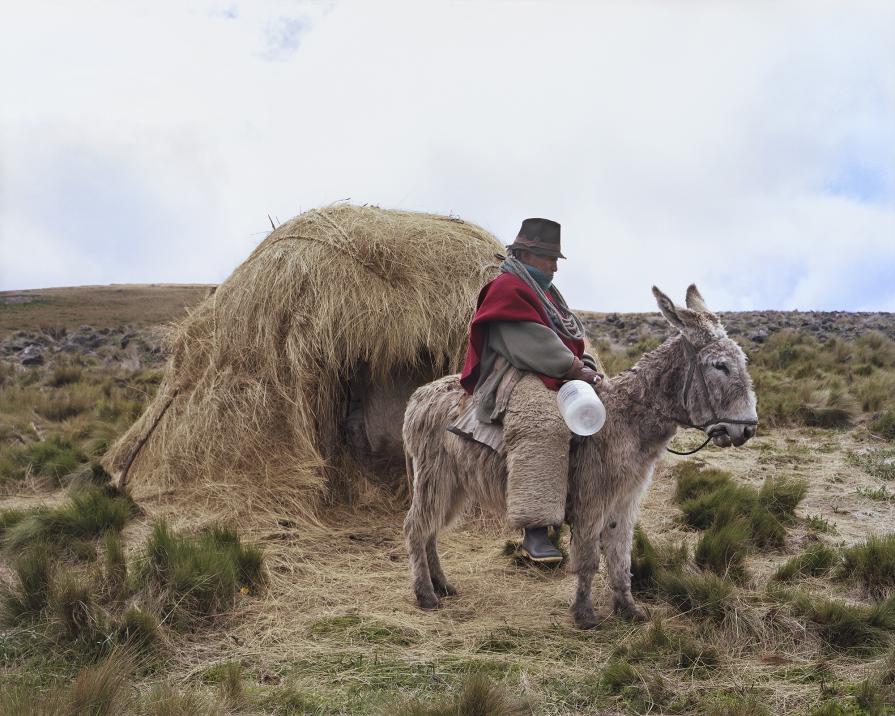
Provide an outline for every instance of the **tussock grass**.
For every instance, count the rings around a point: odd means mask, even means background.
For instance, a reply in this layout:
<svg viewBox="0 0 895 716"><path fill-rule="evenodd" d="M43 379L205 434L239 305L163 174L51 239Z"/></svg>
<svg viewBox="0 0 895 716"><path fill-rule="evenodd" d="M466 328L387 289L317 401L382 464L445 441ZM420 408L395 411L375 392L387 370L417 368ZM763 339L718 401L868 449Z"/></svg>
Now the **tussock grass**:
<svg viewBox="0 0 895 716"><path fill-rule="evenodd" d="M39 393L34 401L33 408L38 415L52 422L61 422L92 410L98 399L99 395L95 387L82 384L74 384L56 390L50 393Z"/></svg>
<svg viewBox="0 0 895 716"><path fill-rule="evenodd" d="M92 716L116 716L126 711L129 701L125 688L133 666L130 656L123 652L112 654L97 665L84 668L76 676L69 695L69 706L71 714L88 714Z"/></svg>
<svg viewBox="0 0 895 716"><path fill-rule="evenodd" d="M680 571L688 560L688 549L686 543L673 544L669 543L661 543L654 546L640 525L636 525L633 536L631 558L632 592L641 595L651 595L655 594L657 586L656 580L660 570Z"/></svg>
<svg viewBox="0 0 895 716"><path fill-rule="evenodd" d="M866 542L843 550L841 564L838 575L841 578L859 583L868 595L876 599L885 598L895 590L895 533L882 536L871 536Z"/></svg>
<svg viewBox="0 0 895 716"><path fill-rule="evenodd" d="M807 485L804 481L785 477L766 479L759 491L747 486L735 484L727 472L705 469L696 461L676 464L673 473L677 479L675 497L683 514L683 521L688 525L705 531L696 547L694 558L697 565L741 582L748 577L745 565L745 558L751 546L779 548L784 546L786 535L785 524L793 521L796 508L807 493Z"/></svg>
<svg viewBox="0 0 895 716"><path fill-rule="evenodd" d="M198 625L202 619L220 614L231 607L236 593L241 586L258 587L263 581L262 565L263 555L259 547L242 545L236 530L221 528L214 528L193 536L176 535L163 520L155 524L146 546L146 553L138 577L142 584L155 595L163 612L173 625L184 628Z"/></svg>
<svg viewBox="0 0 895 716"><path fill-rule="evenodd" d="M471 674L465 681L461 689L450 701L434 704L423 704L418 701L399 707L402 716L525 716L534 712L527 703L510 698L499 686L492 683L486 676L479 674Z"/></svg>
<svg viewBox="0 0 895 716"><path fill-rule="evenodd" d="M73 551L72 547L77 545L78 541L96 538L109 530L120 531L136 509L132 500L126 495L119 494L114 488L88 487L73 493L68 503L56 508L39 510L20 520L7 530L3 538L4 546L9 550L17 550L35 542L43 542Z"/></svg>
<svg viewBox="0 0 895 716"><path fill-rule="evenodd" d="M75 364L60 362L53 366L52 370L47 380L47 384L51 387L57 388L80 382L83 376L83 367Z"/></svg>
<svg viewBox="0 0 895 716"><path fill-rule="evenodd" d="M895 630L895 599L869 606L852 605L844 602L826 598L813 596L804 592L798 592L789 596L794 613L810 622L818 635L828 648L835 650L848 650L858 653L872 653L887 645L890 633Z"/></svg>
<svg viewBox="0 0 895 716"><path fill-rule="evenodd" d="M103 590L112 600L117 600L123 597L127 588L127 564L122 541L119 533L110 530L102 536L103 556Z"/></svg>
<svg viewBox="0 0 895 716"><path fill-rule="evenodd" d="M696 546L694 554L694 561L699 567L710 570L723 577L729 577L737 581L744 581L748 575L745 565L745 558L751 533L745 521L735 519L728 522L716 521L702 536Z"/></svg>
<svg viewBox="0 0 895 716"><path fill-rule="evenodd" d="M698 617L703 617L718 624L722 623L734 609L732 584L711 573L697 574L687 574L682 572L660 571L656 579L660 596L681 611L689 612Z"/></svg>
<svg viewBox="0 0 895 716"><path fill-rule="evenodd" d="M242 705L246 700L246 695L243 682L244 676L244 669L241 663L237 662L228 662L221 665L220 672L220 679L218 683L218 692L220 701L227 707L235 709Z"/></svg>
<svg viewBox="0 0 895 716"><path fill-rule="evenodd" d="M64 636L69 640L79 640L96 643L96 638L101 630L98 614L95 607L93 585L83 576L66 571L59 573L53 581L50 599L50 607L62 629Z"/></svg>
<svg viewBox="0 0 895 716"><path fill-rule="evenodd" d="M129 607L122 615L117 628L117 636L119 642L138 652L151 650L159 641L159 629L157 619L150 613L136 607Z"/></svg>
<svg viewBox="0 0 895 716"><path fill-rule="evenodd" d="M63 478L76 470L86 459L84 453L70 440L58 435L53 435L44 440L26 445L16 446L6 449L0 461L0 483L20 481L28 475L49 479L52 483L59 484Z"/></svg>
<svg viewBox="0 0 895 716"><path fill-rule="evenodd" d="M166 684L153 687L144 706L146 716L198 716L209 713L208 705L203 698L192 690L181 692Z"/></svg>
<svg viewBox="0 0 895 716"><path fill-rule="evenodd" d="M3 605L3 620L8 624L15 624L27 619L35 619L46 607L50 599L54 567L53 550L47 544L33 544L13 561L14 580L11 586L5 588L2 595Z"/></svg>
<svg viewBox="0 0 895 716"><path fill-rule="evenodd" d="M869 428L871 432L884 438L891 441L895 440L895 409L888 409L882 413L870 423Z"/></svg>
<svg viewBox="0 0 895 716"><path fill-rule="evenodd" d="M812 543L800 554L795 556L789 560L776 571L772 578L777 581L789 581L806 577L824 576L831 571L839 559L837 552L822 543Z"/></svg>
<svg viewBox="0 0 895 716"><path fill-rule="evenodd" d="M698 669L703 668L715 668L720 662L720 656L716 648L710 645L703 644L688 635L672 632L659 619L655 619L644 632L630 643L621 645L615 651L615 656L624 658L631 662L665 663L672 668Z"/></svg>

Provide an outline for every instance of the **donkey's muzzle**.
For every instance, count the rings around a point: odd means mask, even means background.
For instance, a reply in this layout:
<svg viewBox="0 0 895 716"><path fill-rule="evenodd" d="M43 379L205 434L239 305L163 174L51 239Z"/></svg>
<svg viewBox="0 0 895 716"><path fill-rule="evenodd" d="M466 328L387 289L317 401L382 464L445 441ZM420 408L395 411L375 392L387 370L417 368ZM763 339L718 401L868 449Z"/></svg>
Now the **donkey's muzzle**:
<svg viewBox="0 0 895 716"><path fill-rule="evenodd" d="M720 447L741 446L754 436L756 432L756 425L748 424L741 424L721 423L711 428L708 434L712 436L714 444Z"/></svg>

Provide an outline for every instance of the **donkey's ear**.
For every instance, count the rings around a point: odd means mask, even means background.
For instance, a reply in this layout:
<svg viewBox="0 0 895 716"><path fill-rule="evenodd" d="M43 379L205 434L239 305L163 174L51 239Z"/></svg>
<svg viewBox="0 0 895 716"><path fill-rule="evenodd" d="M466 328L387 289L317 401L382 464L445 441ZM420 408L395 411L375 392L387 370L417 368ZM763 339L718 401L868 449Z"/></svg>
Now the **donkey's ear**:
<svg viewBox="0 0 895 716"><path fill-rule="evenodd" d="M686 305L688 308L697 312L706 313L711 313L695 284L691 284L688 288L686 294Z"/></svg>
<svg viewBox="0 0 895 716"><path fill-rule="evenodd" d="M685 326L683 321L678 312L679 310L668 296L661 292L656 286L652 286L652 291L657 301L659 309L665 318L675 327L679 330L683 331Z"/></svg>

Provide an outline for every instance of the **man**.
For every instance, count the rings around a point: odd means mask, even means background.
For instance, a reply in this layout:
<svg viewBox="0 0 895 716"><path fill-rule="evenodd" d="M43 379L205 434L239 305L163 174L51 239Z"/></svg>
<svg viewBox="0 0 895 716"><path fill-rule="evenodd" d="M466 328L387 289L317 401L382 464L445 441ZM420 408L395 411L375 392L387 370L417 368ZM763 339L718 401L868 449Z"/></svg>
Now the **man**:
<svg viewBox="0 0 895 716"><path fill-rule="evenodd" d="M559 413L555 392L566 380L581 379L596 386L602 379L595 360L585 352L585 334L581 322L569 309L559 291L552 284L559 257L565 259L560 250L560 224L544 218L525 219L498 276L481 290L470 329L468 350L460 381L467 393L473 395L472 408L451 427L452 431L499 449L505 446L507 457L507 521L511 527L525 530L521 552L535 562L559 562L563 556L548 538L548 527L561 525L564 517L571 433Z"/></svg>

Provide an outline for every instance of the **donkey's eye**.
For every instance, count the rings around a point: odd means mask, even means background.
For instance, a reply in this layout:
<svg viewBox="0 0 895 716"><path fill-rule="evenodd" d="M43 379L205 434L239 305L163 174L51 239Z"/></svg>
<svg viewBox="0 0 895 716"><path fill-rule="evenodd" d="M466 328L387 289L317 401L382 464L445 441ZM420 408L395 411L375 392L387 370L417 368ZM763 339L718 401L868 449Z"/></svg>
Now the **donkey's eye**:
<svg viewBox="0 0 895 716"><path fill-rule="evenodd" d="M730 374L728 366L724 363L720 362L713 363L713 367L720 371L726 375Z"/></svg>

